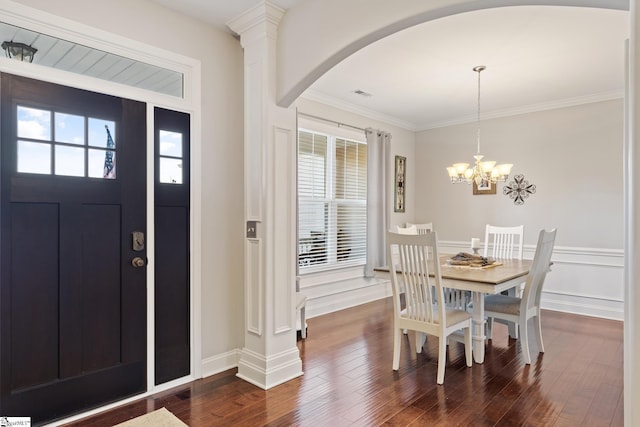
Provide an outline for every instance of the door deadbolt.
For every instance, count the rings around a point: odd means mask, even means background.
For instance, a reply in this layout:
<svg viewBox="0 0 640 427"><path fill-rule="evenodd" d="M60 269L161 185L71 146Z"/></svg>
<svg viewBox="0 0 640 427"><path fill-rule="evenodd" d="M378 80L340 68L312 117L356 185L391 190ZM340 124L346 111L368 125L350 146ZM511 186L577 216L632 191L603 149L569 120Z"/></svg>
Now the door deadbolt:
<svg viewBox="0 0 640 427"><path fill-rule="evenodd" d="M139 231L134 231L131 233L132 237L132 249L135 251L143 251L145 248L145 237L143 232Z"/></svg>
<svg viewBox="0 0 640 427"><path fill-rule="evenodd" d="M140 257L134 257L131 261L132 266L135 268L139 268L144 267L146 263L145 260Z"/></svg>

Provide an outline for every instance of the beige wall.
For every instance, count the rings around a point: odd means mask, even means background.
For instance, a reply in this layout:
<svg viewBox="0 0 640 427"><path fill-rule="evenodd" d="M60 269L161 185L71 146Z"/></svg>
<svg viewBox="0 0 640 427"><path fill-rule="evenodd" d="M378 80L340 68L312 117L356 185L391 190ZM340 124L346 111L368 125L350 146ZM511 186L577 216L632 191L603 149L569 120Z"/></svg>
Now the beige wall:
<svg viewBox="0 0 640 427"><path fill-rule="evenodd" d="M502 194L504 184L500 184L496 195L472 196L472 187L465 184L451 185L444 167L455 162L472 162L476 149L476 123L418 132L416 138L416 162L420 165L415 174L416 195L415 216L417 221L432 221L442 240L467 241L471 236L484 238L484 224L509 225L525 224L525 244L535 244L538 231L542 228L558 227L556 246L619 249L623 248L623 100L615 100L483 121L481 125L481 151L486 160L514 163L509 183L515 174L523 174L529 182L536 185L536 193L526 199L524 205L516 206L511 199Z"/></svg>
<svg viewBox="0 0 640 427"><path fill-rule="evenodd" d="M230 35L214 29L197 20L189 18L145 0L111 0L102 2L79 0L54 1L46 0L21 0L20 3L75 21L199 60L202 67L202 156L193 162L201 162L202 234L202 355L204 359L235 350L243 344L243 211L243 76L242 67L243 55L239 42Z"/></svg>

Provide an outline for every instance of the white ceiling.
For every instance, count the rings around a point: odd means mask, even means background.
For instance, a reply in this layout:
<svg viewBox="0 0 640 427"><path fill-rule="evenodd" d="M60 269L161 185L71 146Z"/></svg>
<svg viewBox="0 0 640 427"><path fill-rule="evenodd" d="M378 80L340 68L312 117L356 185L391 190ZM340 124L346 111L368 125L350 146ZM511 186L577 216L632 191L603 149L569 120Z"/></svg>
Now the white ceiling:
<svg viewBox="0 0 640 427"><path fill-rule="evenodd" d="M475 65L484 65L488 68L481 74L481 111L484 118L622 97L624 87L624 43L629 34L628 11L587 8L540 6L514 6L465 13L422 24L380 40L344 60L313 84L303 96L416 130L475 120L477 112L477 74L471 70ZM180 0L178 9L228 31L224 24L261 0ZM292 7L301 0L276 0L277 4L284 8ZM178 8L177 2L170 0L153 0L169 7ZM373 94L369 97L354 94L355 89Z"/></svg>

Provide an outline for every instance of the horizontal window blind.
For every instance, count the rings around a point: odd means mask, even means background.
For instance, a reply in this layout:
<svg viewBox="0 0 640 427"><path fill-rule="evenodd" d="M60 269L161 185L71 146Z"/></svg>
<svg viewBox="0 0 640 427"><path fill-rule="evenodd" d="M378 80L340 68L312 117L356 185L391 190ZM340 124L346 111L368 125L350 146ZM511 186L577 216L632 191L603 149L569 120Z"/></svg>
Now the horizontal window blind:
<svg viewBox="0 0 640 427"><path fill-rule="evenodd" d="M301 272L314 271L341 266L365 264L366 256L366 217L367 147L364 142L349 140L306 130L299 130L298 146L298 261Z"/></svg>

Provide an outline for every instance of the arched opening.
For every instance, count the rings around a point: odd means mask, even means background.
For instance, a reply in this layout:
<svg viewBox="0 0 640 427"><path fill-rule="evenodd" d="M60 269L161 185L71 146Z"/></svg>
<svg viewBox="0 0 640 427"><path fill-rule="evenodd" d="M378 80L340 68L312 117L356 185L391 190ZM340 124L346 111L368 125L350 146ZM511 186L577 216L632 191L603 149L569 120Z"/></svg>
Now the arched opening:
<svg viewBox="0 0 640 427"><path fill-rule="evenodd" d="M324 56L322 62L317 62L303 70L302 67L279 73L279 78L287 78L296 74L300 79L294 84L292 80L284 83L280 80L282 84L279 88L279 103L284 106L289 104L309 87L334 66L365 46L373 42L396 32L401 25L396 22L387 26L380 30L373 30L366 36L356 38L352 44L343 44L330 53L328 49L308 49L316 54L319 50ZM546 2L550 6L594 6L604 9L628 10L628 2L607 3L601 2L597 4L582 2ZM436 16L436 11L422 13L420 22L431 21L445 15ZM404 29L418 22L418 18L413 16L414 21L408 25L409 18L403 21ZM620 223L621 233L626 236L629 230ZM622 141L623 127L622 119L619 131L621 138L617 141ZM471 9L457 11L448 14L466 12ZM504 4L493 4L492 7L499 6L507 6ZM631 319L630 314L626 312L626 319ZM622 143L617 147L622 152ZM415 218L416 222L425 218ZM618 100L623 103L619 95ZM347 39L343 35L342 40ZM620 211L620 217L624 213ZM438 13L443 13L442 9Z"/></svg>

